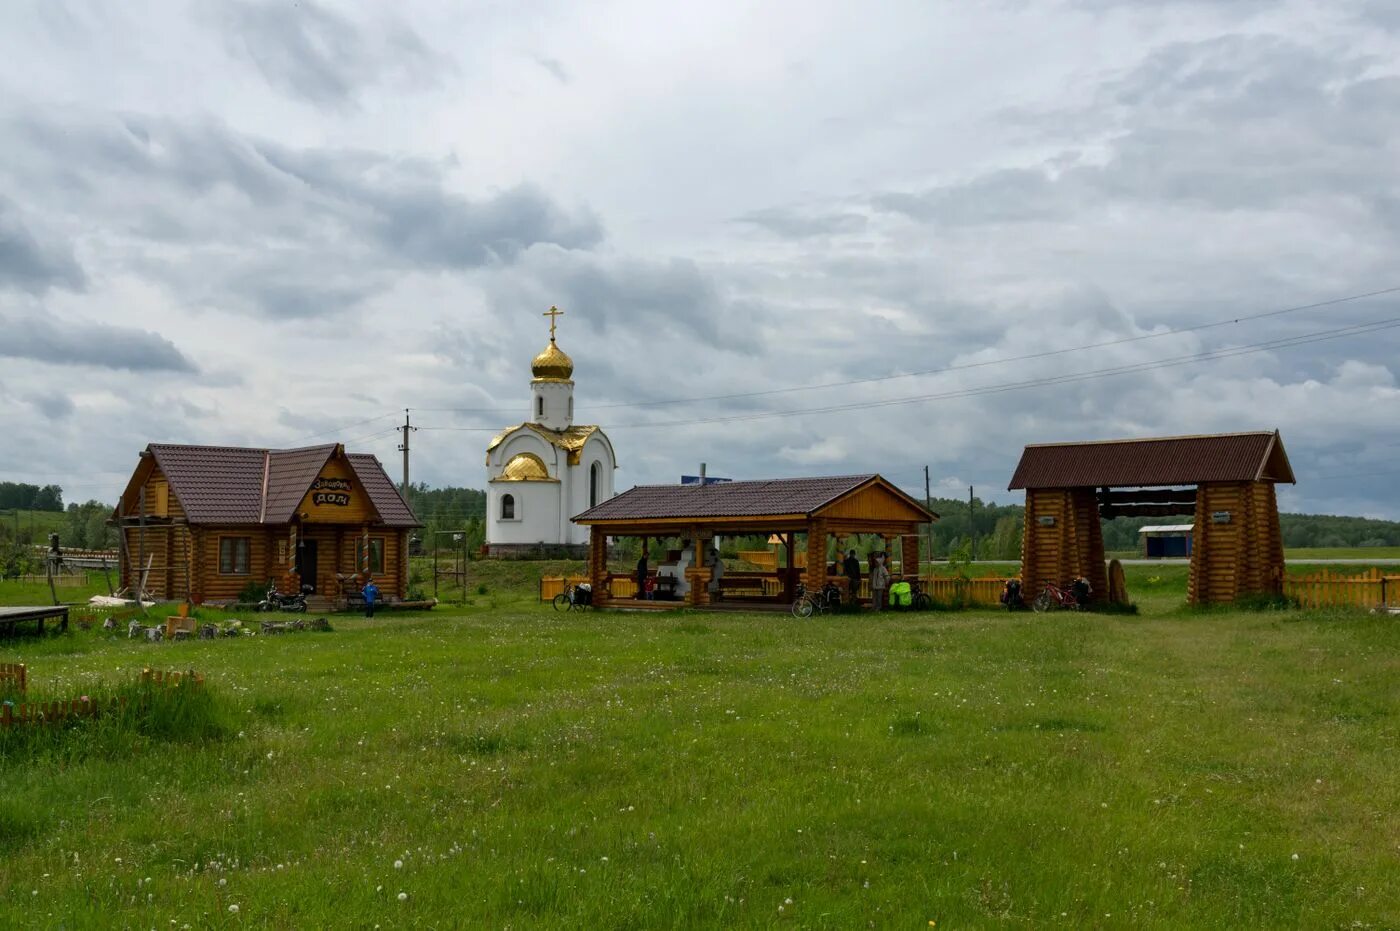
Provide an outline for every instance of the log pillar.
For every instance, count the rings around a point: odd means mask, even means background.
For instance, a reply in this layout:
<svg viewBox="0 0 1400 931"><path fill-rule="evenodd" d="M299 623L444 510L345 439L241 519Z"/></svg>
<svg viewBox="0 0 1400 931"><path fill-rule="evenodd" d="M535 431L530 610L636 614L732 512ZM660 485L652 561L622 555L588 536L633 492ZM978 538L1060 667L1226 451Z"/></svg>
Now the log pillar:
<svg viewBox="0 0 1400 931"><path fill-rule="evenodd" d="M827 522L821 519L813 519L807 524L806 587L808 591L818 591L828 582L827 549Z"/></svg>
<svg viewBox="0 0 1400 931"><path fill-rule="evenodd" d="M605 531L597 526L592 526L590 532L587 571L592 589L593 605L600 607L605 606L611 598L608 583L607 554L607 539Z"/></svg>
<svg viewBox="0 0 1400 931"><path fill-rule="evenodd" d="M1098 601L1107 597L1108 580L1096 491L1092 488L1068 489L1028 489L1027 493L1023 535L1021 575L1024 595L1028 601L1036 596L1047 582L1063 587L1081 575L1088 580L1092 588L1091 600Z"/></svg>
<svg viewBox="0 0 1400 931"><path fill-rule="evenodd" d="M1230 603L1242 596L1255 595L1268 596L1281 594L1284 560L1275 489L1270 482L1205 483L1198 488L1194 519L1191 566L1188 584L1188 601L1192 604Z"/></svg>

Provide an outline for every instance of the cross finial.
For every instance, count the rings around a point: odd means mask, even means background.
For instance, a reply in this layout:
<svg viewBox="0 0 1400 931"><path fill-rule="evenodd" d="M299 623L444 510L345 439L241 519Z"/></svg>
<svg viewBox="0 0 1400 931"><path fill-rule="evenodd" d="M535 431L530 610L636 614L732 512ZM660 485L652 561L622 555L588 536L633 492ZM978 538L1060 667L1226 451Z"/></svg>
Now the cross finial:
<svg viewBox="0 0 1400 931"><path fill-rule="evenodd" d="M551 343L555 341L556 328L557 322L557 317L565 313L559 310L556 306L551 306L550 310L544 313L543 316L547 316L551 318L550 329L550 335Z"/></svg>

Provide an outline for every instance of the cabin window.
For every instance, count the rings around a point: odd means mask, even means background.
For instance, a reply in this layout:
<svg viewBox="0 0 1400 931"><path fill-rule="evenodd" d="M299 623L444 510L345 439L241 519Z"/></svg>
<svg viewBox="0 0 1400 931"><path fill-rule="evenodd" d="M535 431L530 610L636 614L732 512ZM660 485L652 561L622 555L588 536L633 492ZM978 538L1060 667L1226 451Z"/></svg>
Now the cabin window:
<svg viewBox="0 0 1400 931"><path fill-rule="evenodd" d="M219 541L219 571L221 575L245 575L249 574L250 537L221 537Z"/></svg>
<svg viewBox="0 0 1400 931"><path fill-rule="evenodd" d="M591 466L590 473L589 507L593 507L597 505L599 500L601 480L601 468L599 463L595 461Z"/></svg>
<svg viewBox="0 0 1400 931"><path fill-rule="evenodd" d="M369 541L369 555L368 572L372 575L379 575L384 573L384 563L385 541L383 537L372 537ZM356 572L365 572L365 540L361 538L356 541Z"/></svg>
<svg viewBox="0 0 1400 931"><path fill-rule="evenodd" d="M516 516L515 500L513 495L507 494L501 498L500 513L501 520L514 520Z"/></svg>
<svg viewBox="0 0 1400 931"><path fill-rule="evenodd" d="M543 418L544 414L544 398L541 396L537 396L536 401L536 418Z"/></svg>
<svg viewBox="0 0 1400 931"><path fill-rule="evenodd" d="M169 486L167 482L151 482L150 489L152 493L150 514L155 517L166 519L169 515Z"/></svg>

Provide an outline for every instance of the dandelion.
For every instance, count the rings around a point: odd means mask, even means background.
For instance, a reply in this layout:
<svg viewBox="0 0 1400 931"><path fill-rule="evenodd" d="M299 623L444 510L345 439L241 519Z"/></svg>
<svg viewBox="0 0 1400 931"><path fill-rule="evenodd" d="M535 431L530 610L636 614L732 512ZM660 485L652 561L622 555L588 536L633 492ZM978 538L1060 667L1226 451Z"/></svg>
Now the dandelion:
<svg viewBox="0 0 1400 931"><path fill-rule="evenodd" d="M393 865L395 869L402 869L404 865L402 859L396 859Z"/></svg>
<svg viewBox="0 0 1400 931"><path fill-rule="evenodd" d="M1299 854L1295 853L1293 853L1291 857L1292 861L1297 861L1300 859Z"/></svg>
<svg viewBox="0 0 1400 931"><path fill-rule="evenodd" d="M398 901L403 902L407 901L409 895L405 892L400 892L397 897Z"/></svg>
<svg viewBox="0 0 1400 931"><path fill-rule="evenodd" d="M239 911L239 906L236 904L230 904L228 907L228 912L232 914L237 914Z"/></svg>

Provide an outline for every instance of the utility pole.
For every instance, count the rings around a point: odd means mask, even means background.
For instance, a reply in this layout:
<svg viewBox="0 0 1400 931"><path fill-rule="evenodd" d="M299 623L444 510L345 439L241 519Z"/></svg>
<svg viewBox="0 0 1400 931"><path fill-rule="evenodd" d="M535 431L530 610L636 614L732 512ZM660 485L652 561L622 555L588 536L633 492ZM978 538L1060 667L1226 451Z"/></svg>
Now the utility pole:
<svg viewBox="0 0 1400 931"><path fill-rule="evenodd" d="M926 464L924 468L925 488L925 506L927 510L931 511L931 498L930 475L929 467ZM933 558L933 527L932 522L927 523L928 553L928 558L931 562ZM915 566L915 573L917 576L920 567Z"/></svg>
<svg viewBox="0 0 1400 931"><path fill-rule="evenodd" d="M971 561L975 561L976 557L976 536L975 525L973 521L974 495L973 485L969 485L969 528L971 544Z"/></svg>
<svg viewBox="0 0 1400 931"><path fill-rule="evenodd" d="M410 449L409 433L418 429L411 426L410 411L406 407L405 412L405 422L400 429L403 435L403 441L398 448L403 454L403 495L406 501L409 495L410 479L409 465Z"/></svg>

